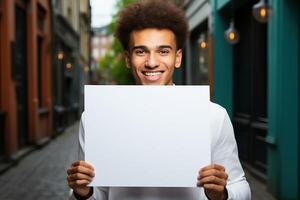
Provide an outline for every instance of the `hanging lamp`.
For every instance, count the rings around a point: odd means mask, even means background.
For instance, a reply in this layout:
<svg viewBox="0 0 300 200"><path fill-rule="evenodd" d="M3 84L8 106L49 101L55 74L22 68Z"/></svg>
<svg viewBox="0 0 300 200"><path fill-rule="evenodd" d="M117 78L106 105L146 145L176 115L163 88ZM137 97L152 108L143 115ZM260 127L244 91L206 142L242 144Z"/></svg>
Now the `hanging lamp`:
<svg viewBox="0 0 300 200"><path fill-rule="evenodd" d="M252 13L254 17L257 21L262 23L266 23L268 22L271 11L271 8L266 1L267 0L260 0L259 2L252 7Z"/></svg>
<svg viewBox="0 0 300 200"><path fill-rule="evenodd" d="M202 50L203 49L207 48L207 43L206 38L204 33L203 32L200 36L199 41L198 39L199 46Z"/></svg>
<svg viewBox="0 0 300 200"><path fill-rule="evenodd" d="M232 19L231 23L230 21L230 25L229 27L225 32L225 38L227 42L233 45L238 43L240 39L240 37L239 33L236 29L234 24L234 20Z"/></svg>
<svg viewBox="0 0 300 200"><path fill-rule="evenodd" d="M231 21L228 29L225 31L224 36L226 40L228 43L233 45L238 43L240 39L240 35L236 28L235 29L234 16L234 0L231 0Z"/></svg>

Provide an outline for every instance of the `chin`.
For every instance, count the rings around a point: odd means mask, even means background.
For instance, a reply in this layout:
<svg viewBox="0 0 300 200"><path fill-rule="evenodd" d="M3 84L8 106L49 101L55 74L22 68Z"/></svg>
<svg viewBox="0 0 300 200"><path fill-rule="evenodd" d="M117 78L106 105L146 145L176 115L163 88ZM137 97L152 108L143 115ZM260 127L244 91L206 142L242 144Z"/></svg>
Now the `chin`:
<svg viewBox="0 0 300 200"><path fill-rule="evenodd" d="M164 85L164 81L160 80L160 79L155 81L151 81L140 78L140 79L137 80L137 84L142 85Z"/></svg>
<svg viewBox="0 0 300 200"><path fill-rule="evenodd" d="M165 85L159 82L142 82L142 85Z"/></svg>

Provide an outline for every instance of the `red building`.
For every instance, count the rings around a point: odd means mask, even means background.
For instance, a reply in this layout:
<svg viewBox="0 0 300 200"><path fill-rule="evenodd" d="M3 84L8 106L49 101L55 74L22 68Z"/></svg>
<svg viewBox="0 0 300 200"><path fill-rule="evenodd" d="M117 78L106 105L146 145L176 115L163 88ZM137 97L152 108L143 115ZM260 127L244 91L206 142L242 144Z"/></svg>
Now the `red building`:
<svg viewBox="0 0 300 200"><path fill-rule="evenodd" d="M52 135L52 105L51 82L51 31L50 0L0 0L0 164L5 160L16 159L21 156L30 146L42 143Z"/></svg>

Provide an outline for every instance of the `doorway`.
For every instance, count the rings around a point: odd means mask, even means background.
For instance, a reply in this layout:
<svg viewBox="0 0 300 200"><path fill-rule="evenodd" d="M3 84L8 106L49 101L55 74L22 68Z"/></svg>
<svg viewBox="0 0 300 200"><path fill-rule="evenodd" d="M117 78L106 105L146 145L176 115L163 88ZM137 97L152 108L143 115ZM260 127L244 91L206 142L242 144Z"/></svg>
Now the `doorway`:
<svg viewBox="0 0 300 200"><path fill-rule="evenodd" d="M245 167L251 172L264 180L266 179L267 169L267 145L266 138L268 127L267 104L267 25L258 23L252 16L252 9L253 2L250 2L236 13L236 27L240 32L241 38L239 43L234 48L234 115L233 122L239 150L239 154Z"/></svg>
<svg viewBox="0 0 300 200"><path fill-rule="evenodd" d="M26 146L28 142L28 106L27 108L28 103L27 98L28 100L28 92L27 88L28 84L27 59L27 20L26 5L22 6L16 4L15 11L15 40L13 48L13 52L12 61L14 69L14 75L16 86L17 109L18 131L18 144L19 148Z"/></svg>
<svg viewBox="0 0 300 200"><path fill-rule="evenodd" d="M0 0L0 159L4 153L4 126L5 114L3 110L2 99L2 92L3 94L2 87L2 77L1 77L3 72L2 71L2 48L3 50L2 43L2 2L3 4L2 0Z"/></svg>

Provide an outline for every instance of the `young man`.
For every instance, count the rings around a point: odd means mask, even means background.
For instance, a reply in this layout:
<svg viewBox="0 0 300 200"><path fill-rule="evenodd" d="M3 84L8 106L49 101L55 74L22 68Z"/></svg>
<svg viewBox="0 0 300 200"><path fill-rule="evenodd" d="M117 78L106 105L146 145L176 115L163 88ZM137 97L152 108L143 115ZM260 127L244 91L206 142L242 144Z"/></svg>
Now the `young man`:
<svg viewBox="0 0 300 200"><path fill-rule="evenodd" d="M79 157L80 161L75 162L67 171L68 175L67 180L69 186L73 189L73 193L70 199L95 199L104 200L127 199L133 200L138 199L142 200L159 199L182 199L186 200L205 199L217 200L228 199L245 200L250 199L250 189L239 161L236 143L231 123L225 109L213 103L211 105L212 115L211 126L213 130L211 147L212 151L212 164L201 169L199 169L197 181L198 188L115 188L87 187L95 175L92 165L82 161L84 153L84 113L81 121L79 135ZM148 85L172 85L173 81L172 77L174 69L180 67L182 59L182 52L188 32L187 22L184 13L173 4L167 1L152 0L133 4L123 9L119 17L116 34L124 49L127 67L131 68L137 84Z"/></svg>

